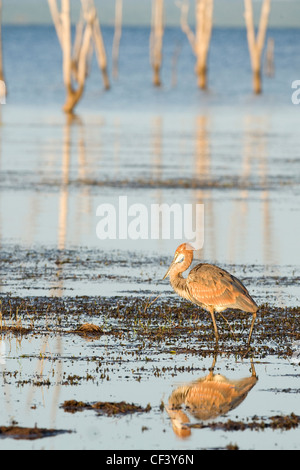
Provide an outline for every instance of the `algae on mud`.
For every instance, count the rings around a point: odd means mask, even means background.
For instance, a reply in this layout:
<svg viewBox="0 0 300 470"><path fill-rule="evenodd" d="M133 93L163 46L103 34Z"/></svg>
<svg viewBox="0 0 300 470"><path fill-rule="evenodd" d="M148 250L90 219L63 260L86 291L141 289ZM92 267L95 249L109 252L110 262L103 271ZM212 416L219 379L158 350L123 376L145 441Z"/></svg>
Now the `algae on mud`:
<svg viewBox="0 0 300 470"><path fill-rule="evenodd" d="M14 297L2 296L1 313L3 327L0 340L7 344L7 364L3 366L2 375L4 390L10 391L5 400L12 403L16 410L28 403L31 407L28 414L19 411L23 428L30 423L26 420L44 416L48 408L59 419L49 426L43 421L38 424L40 428L76 430L69 439L62 434L59 441L52 437L55 447L73 445L98 447L101 438L107 445L120 428L125 435L115 445L127 446L127 439L134 439L137 434L147 447L147 435L151 436L151 442L172 442L172 424L163 403L178 381L199 380L211 370L211 359L215 352L215 338L207 313L173 295L150 304L148 297ZM298 429L298 412L295 393L285 394L295 389L298 374L297 366L288 366L291 377L278 383L276 376L269 386L261 376L273 357L275 373L278 363L290 363L292 352L291 343L299 337L299 310L295 308L280 309L266 305L261 305L250 354L259 370L261 386L250 391L243 412L237 411L220 416L217 420L207 423L192 421L189 426L191 442L196 442L198 433L212 433L217 436L218 448L225 448L233 437L230 432L246 430L258 431L265 430L265 434L278 430L291 433ZM219 364L235 377L246 376L248 359L243 358L251 318L246 313L228 310L225 314L231 328L221 316L218 320L220 332ZM291 408L282 407L282 415L265 409L262 401L272 394L276 385L278 397L290 396ZM82 413L65 413L63 404L77 404ZM94 427L97 440L92 442L88 439L90 422ZM137 413L118 413L118 403L124 411L130 411L131 403L135 403ZM243 447L241 433L234 433L240 435L236 442L239 448ZM90 324L100 334L88 334ZM16 322L23 328L9 332ZM249 413L244 414L248 403L252 404ZM15 352L9 353L10 346L16 344ZM220 439L226 429L229 437ZM39 396L47 398L46 402L39 400ZM77 334L82 330L87 330L86 334ZM15 400L21 393L24 398ZM103 436L103 426L108 434Z"/></svg>
<svg viewBox="0 0 300 470"><path fill-rule="evenodd" d="M151 409L150 403L144 408L138 405L127 403L123 401L121 402L103 402L87 403L75 400L66 400L61 406L66 412L73 413L87 409L91 409L96 411L100 414L105 414L109 416L137 413L149 412Z"/></svg>
<svg viewBox="0 0 300 470"><path fill-rule="evenodd" d="M181 301L174 296L150 304L149 299L140 297L66 297L62 298L52 297L5 297L1 297L1 320L0 331L2 335L10 331L17 335L28 334L88 334L88 326L93 320L92 332L95 336L108 335L114 336L117 341L126 339L137 344L147 344L148 348L159 346L161 350L206 356L215 350L215 340L209 316L205 311L185 301ZM258 317L253 336L252 353L257 357L264 357L268 354L287 357L292 355L291 344L300 338L300 308L292 307L281 308L264 304L259 306ZM240 311L228 309L225 313L225 319L218 315L217 321L220 326L220 351L232 354L243 354L246 346L246 337L251 319L249 314Z"/></svg>
<svg viewBox="0 0 300 470"><path fill-rule="evenodd" d="M208 424L203 423L199 423L193 424L189 426L191 429L194 428L202 429L207 427L213 430L236 431L254 430L258 431L262 431L268 429L273 429L288 430L296 428L300 425L300 416L296 416L293 412L289 415L280 415L272 416L267 419L263 417L254 416L246 421L235 421L230 419L224 422L215 422Z"/></svg>
<svg viewBox="0 0 300 470"><path fill-rule="evenodd" d="M32 440L44 438L52 436L56 436L64 433L68 433L72 431L63 430L39 428L36 426L32 428L28 427L23 427L15 425L10 426L0 426L0 439L7 438L12 438L18 440L24 439L27 440Z"/></svg>

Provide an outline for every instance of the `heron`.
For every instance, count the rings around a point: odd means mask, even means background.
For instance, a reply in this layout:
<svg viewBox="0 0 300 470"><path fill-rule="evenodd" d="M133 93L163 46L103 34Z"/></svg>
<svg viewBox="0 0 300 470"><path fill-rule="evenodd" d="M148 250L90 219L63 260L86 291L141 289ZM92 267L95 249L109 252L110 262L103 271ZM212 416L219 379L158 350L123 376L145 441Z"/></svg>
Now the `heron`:
<svg viewBox="0 0 300 470"><path fill-rule="evenodd" d="M211 315L215 335L216 343L218 346L219 336L215 316L215 312L219 313L229 308L240 310L246 312L252 313L252 321L247 344L249 349L258 307L241 281L225 270L215 265L205 263L201 263L194 267L189 273L187 278L183 278L182 273L186 271L190 266L193 260L193 253L195 249L191 244L187 243L180 244L175 252L174 258L163 279L169 276L171 285L177 294L195 304L208 311Z"/></svg>

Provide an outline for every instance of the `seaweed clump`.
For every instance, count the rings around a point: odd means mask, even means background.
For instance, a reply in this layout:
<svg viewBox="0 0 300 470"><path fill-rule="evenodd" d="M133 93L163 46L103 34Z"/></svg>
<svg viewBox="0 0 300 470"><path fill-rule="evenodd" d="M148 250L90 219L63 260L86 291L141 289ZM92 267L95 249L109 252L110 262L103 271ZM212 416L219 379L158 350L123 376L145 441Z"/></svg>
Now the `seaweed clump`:
<svg viewBox="0 0 300 470"><path fill-rule="evenodd" d="M125 401L117 402L104 402L86 403L81 401L73 400L67 400L60 406L67 412L74 413L78 411L82 411L86 409L91 409L95 410L100 414L105 414L109 416L120 414L122 415L131 414L137 412L149 412L151 409L150 403L144 408L138 405L126 403Z"/></svg>

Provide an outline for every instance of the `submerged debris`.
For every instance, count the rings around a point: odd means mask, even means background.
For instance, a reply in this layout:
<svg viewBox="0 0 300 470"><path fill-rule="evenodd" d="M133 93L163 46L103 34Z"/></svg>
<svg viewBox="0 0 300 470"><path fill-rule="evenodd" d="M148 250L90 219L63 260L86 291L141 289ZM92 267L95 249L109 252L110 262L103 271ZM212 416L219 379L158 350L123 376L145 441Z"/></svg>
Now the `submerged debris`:
<svg viewBox="0 0 300 470"><path fill-rule="evenodd" d="M59 434L73 432L68 430L64 430L50 429L34 427L22 427L15 425L9 426L0 426L0 439L3 438L24 439L31 440L38 439L46 437L55 436Z"/></svg>
<svg viewBox="0 0 300 470"><path fill-rule="evenodd" d="M67 400L60 406L67 412L73 413L87 409L92 409L96 410L101 414L105 414L108 416L119 414L125 415L125 414L148 412L152 409L149 403L146 408L144 408L138 405L126 403L125 401L119 402L104 402L86 403L81 401L71 400Z"/></svg>
<svg viewBox="0 0 300 470"><path fill-rule="evenodd" d="M296 428L300 425L300 416L298 416L293 413L289 415L278 415L270 417L267 419L259 418L255 415L252 420L244 421L235 421L230 419L224 422L201 423L197 423L189 425L190 428L209 428L213 430L236 431L243 431L249 429L259 431L257 430L273 429L288 430Z"/></svg>
<svg viewBox="0 0 300 470"><path fill-rule="evenodd" d="M12 333L17 336L18 335L24 335L28 334L32 332L32 328L23 327L22 325L12 325L10 326L0 326L0 334L3 333L3 334L8 333Z"/></svg>
<svg viewBox="0 0 300 470"><path fill-rule="evenodd" d="M74 330L77 334L85 336L99 336L103 334L103 330L98 326L91 323L86 323L79 326L79 327Z"/></svg>

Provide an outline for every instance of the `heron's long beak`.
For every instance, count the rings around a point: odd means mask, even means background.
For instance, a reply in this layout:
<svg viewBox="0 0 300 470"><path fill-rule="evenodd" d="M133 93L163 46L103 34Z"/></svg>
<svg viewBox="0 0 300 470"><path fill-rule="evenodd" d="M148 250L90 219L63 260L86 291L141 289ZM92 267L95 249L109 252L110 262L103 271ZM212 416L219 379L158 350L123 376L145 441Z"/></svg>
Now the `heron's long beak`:
<svg viewBox="0 0 300 470"><path fill-rule="evenodd" d="M176 257L174 257L174 258L166 273L162 279L163 280L168 276L172 268L175 263L176 259Z"/></svg>

